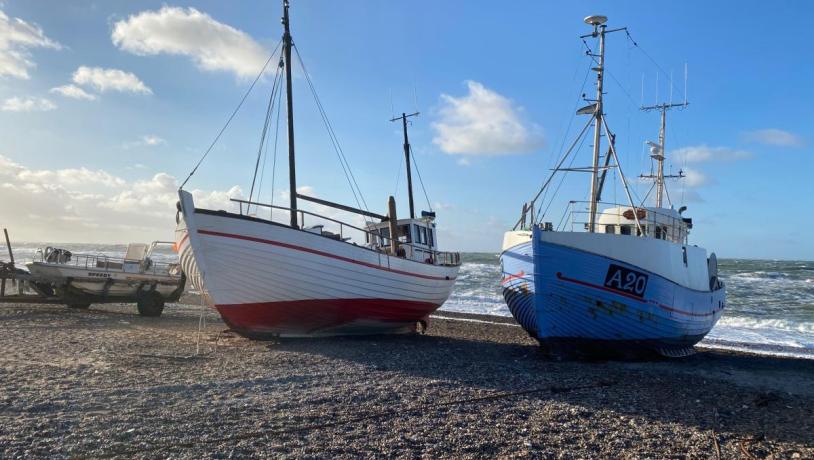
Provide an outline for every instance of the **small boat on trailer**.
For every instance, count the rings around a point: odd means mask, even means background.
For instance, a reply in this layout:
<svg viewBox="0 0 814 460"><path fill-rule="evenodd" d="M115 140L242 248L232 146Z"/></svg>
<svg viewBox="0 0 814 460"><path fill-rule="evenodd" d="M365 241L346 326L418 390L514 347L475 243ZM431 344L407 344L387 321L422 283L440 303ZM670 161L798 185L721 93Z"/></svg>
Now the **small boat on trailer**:
<svg viewBox="0 0 814 460"><path fill-rule="evenodd" d="M416 218L413 201L407 119L414 114L405 114L390 121L402 121L410 213L409 219L397 219L394 197L389 198L387 215L379 214L305 195L296 189L292 98L291 57L292 41L289 29L288 1L284 1L282 52L279 69L285 69L289 165L290 206L278 206L249 200L232 200L240 210L236 212L196 208L191 192L179 190L176 237L182 267L193 285L203 293L205 301L219 312L225 322L236 332L251 338L373 334L407 332L427 325L429 315L442 305L451 293L460 265L459 253L439 252L434 212L424 212ZM297 207L301 199L321 207L355 214L364 218L364 224L354 224ZM303 67L303 74L310 84L310 78ZM273 106L270 102L269 113L273 115ZM261 164L259 151L257 165Z"/></svg>
<svg viewBox="0 0 814 460"><path fill-rule="evenodd" d="M615 138L608 127L603 111L604 34L625 29L606 30L606 17L592 16L585 19L595 30L582 38L599 38L599 54L588 54L597 61L597 95L590 105L576 113L592 116L534 199L524 205L521 217L513 230L505 233L501 257L503 294L511 312L521 326L547 350L554 354L567 356L590 354L630 356L654 352L670 358L694 354L693 346L707 334L720 318L726 302L724 284L718 279L716 255L687 241L693 220L682 215L686 208L663 207L665 179L684 177L664 175L666 111L685 104L661 104L643 109L661 111L661 129L658 143L650 143L657 170L640 177L655 181L655 206L634 203L616 153ZM565 209L566 215L557 229L542 216L534 217L537 201L556 173L570 171L591 172L590 202L571 201ZM584 168L561 167L593 123L593 166ZM600 200L607 173L612 168L618 172L628 199L628 204L605 203ZM600 163L600 143L603 133L609 143L603 167ZM599 212L601 204L609 207Z"/></svg>
<svg viewBox="0 0 814 460"><path fill-rule="evenodd" d="M185 277L178 263L155 262L152 257L155 248L175 243L157 241L150 244L130 243L123 258L94 254L77 254L65 249L50 247L38 250L32 263L26 264L33 280L28 284L42 296L60 298L71 308L85 309L94 303L119 303L136 302L140 316L161 316L165 303L178 300L183 292L185 284Z"/></svg>

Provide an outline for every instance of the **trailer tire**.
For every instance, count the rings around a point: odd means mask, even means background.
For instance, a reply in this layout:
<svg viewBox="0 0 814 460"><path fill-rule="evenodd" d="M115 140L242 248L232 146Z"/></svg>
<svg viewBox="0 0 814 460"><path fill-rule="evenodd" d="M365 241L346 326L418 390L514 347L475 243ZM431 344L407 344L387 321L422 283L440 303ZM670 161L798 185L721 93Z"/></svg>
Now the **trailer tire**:
<svg viewBox="0 0 814 460"><path fill-rule="evenodd" d="M84 310L89 308L91 304L90 303L80 302L73 302L75 303L70 303L66 304L68 308L75 309L80 309Z"/></svg>
<svg viewBox="0 0 814 460"><path fill-rule="evenodd" d="M164 307L164 301L160 294L153 292L149 292L140 297L137 303L137 308L140 316L149 317L158 317L162 314Z"/></svg>

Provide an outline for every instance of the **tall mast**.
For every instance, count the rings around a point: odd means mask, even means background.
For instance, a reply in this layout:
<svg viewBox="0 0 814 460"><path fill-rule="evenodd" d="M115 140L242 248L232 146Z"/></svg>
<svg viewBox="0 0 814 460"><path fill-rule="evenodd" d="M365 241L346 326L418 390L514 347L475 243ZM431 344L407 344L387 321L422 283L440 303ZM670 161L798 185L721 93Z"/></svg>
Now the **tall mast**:
<svg viewBox="0 0 814 460"><path fill-rule="evenodd" d="M666 114L666 109L662 107L661 114L661 124L659 134L660 155L659 155L657 160L656 197L656 207L661 208L663 203L664 183L664 162L666 150L665 142Z"/></svg>
<svg viewBox="0 0 814 460"><path fill-rule="evenodd" d="M605 41L606 25L607 18L603 16L591 16L585 19L586 23L594 26L594 32L590 35L594 37L599 36L599 50L597 67L592 68L597 74L597 81L596 86L597 90L594 120L593 159L592 166L590 200L589 228L589 232L594 232L597 208L598 180L600 150L603 110L603 91L604 69Z"/></svg>
<svg viewBox="0 0 814 460"><path fill-rule="evenodd" d="M665 103L652 106L644 106L640 109L644 111L659 110L661 114L661 120L658 144L648 143L651 147L651 158L657 161L657 166L656 173L647 175L640 175L641 178L651 179L655 181L656 197L656 207L660 208L663 207L663 200L665 188L665 179L670 178L681 178L685 176L681 170L678 175L664 175L664 163L666 156L666 115L667 111L673 108L684 108L689 104L686 102L680 104L673 104Z"/></svg>
<svg viewBox="0 0 814 460"><path fill-rule="evenodd" d="M412 188L411 171L410 150L410 146L408 138L407 123L407 118L419 115L419 111L411 114L402 113L402 116L391 119L390 122L401 120L403 127L403 136L404 142L403 144L405 157L407 182L409 203L410 216L411 220L415 218L413 192Z"/></svg>
<svg viewBox="0 0 814 460"><path fill-rule="evenodd" d="M284 27L283 44L283 50L285 63L286 85L287 113L288 142L289 146L289 171L290 193L290 225L294 228L298 228L297 209L296 174L295 167L295 151L294 134L293 111L292 81L291 68L291 55L292 39L289 26L289 4L288 0L283 0L283 7L284 9L282 21Z"/></svg>

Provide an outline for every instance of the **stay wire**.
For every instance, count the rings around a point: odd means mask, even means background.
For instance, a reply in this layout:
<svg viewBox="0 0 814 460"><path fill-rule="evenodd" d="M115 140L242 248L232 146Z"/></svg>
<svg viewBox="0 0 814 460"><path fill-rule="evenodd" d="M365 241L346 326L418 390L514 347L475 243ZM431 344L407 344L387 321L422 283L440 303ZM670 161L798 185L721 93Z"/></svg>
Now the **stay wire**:
<svg viewBox="0 0 814 460"><path fill-rule="evenodd" d="M275 130L275 135L273 155L272 170L271 198L270 202L272 206L274 205L274 190L276 179L276 168L278 149L279 129L281 122L280 111L281 113L281 107L282 91L278 92L277 116L277 120ZM274 208L272 207L270 209L270 221L273 217L273 212Z"/></svg>
<svg viewBox="0 0 814 460"><path fill-rule="evenodd" d="M276 172L277 137L279 130L282 90L282 78L278 82L278 88L276 94L277 99L276 104L276 111L275 142L275 148L273 152L274 158L273 157L272 176L272 197L271 204L273 204L273 196L275 180L274 176ZM270 143L267 136L264 148L263 163L261 167L260 178L257 195L257 199L261 201L262 189L266 168L266 164L268 156L268 151Z"/></svg>
<svg viewBox="0 0 814 460"><path fill-rule="evenodd" d="M274 49L266 62L241 99L237 106L228 118L226 122L212 142L206 150L195 166L178 189L181 190L196 172L218 141L236 115L255 86L265 72L269 64L274 57L282 42L281 40Z"/></svg>
<svg viewBox="0 0 814 460"><path fill-rule="evenodd" d="M576 112L580 102L586 84L591 70L591 62L589 61L584 77L573 108L571 112ZM569 121L565 132L562 137L558 151L562 153L567 138L575 118L574 116L568 116ZM542 207L546 200L549 189L545 189L538 210L538 215L542 216L540 213ZM577 68L575 71L574 78L572 78L572 83L576 76ZM574 160L572 159L570 167ZM536 197L534 201L536 201Z"/></svg>
<svg viewBox="0 0 814 460"><path fill-rule="evenodd" d="M359 207L369 211L368 207L350 167L349 163L343 151L325 110L321 102L302 58L297 46L293 47L317 106L328 133L347 179L353 195L356 202Z"/></svg>
<svg viewBox="0 0 814 460"><path fill-rule="evenodd" d="M428 205L429 211L433 211L431 203L424 185L423 181L417 161L416 157L413 152L412 147L413 146L409 146L411 158L413 159L413 164L417 173L421 187Z"/></svg>
<svg viewBox="0 0 814 460"><path fill-rule="evenodd" d="M274 104L276 100L276 92L278 89L278 81L281 74L279 66L272 86L272 90L269 99L265 118L263 128L261 134L260 144L258 148L257 157L250 189L249 201L251 202L254 195L254 190L258 172L260 168L260 162L263 155L264 149L266 142L269 125L274 109Z"/></svg>

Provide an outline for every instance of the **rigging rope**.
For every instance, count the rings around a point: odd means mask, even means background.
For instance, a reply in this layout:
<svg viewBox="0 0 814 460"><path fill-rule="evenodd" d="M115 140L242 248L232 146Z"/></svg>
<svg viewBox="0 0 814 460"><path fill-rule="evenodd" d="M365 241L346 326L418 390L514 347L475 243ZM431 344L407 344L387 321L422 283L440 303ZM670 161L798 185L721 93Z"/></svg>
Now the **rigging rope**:
<svg viewBox="0 0 814 460"><path fill-rule="evenodd" d="M592 68L591 61L589 61L586 71L573 108L571 113L575 113L578 109L583 92ZM558 151L562 152L567 138L574 121L575 116L569 114L569 121L565 132L562 137ZM540 214L542 207L546 200L549 189L546 188L543 194L537 214L542 218L544 214ZM572 79L572 84L577 74L579 67L575 71L574 76ZM568 166L571 167L573 164L574 158ZM532 206L536 199L532 201Z"/></svg>
<svg viewBox="0 0 814 460"><path fill-rule="evenodd" d="M282 92L281 90L282 84L282 79L280 79L278 83L276 107L277 107L275 131L275 144L273 154L274 156L272 169L271 204L273 205L274 190L276 169L277 142L279 130ZM262 188L266 167L266 160L267 162L269 144L268 139L266 139L263 156L263 162L260 173L261 175L257 195L259 201L262 194ZM272 207L269 211L273 211Z"/></svg>
<svg viewBox="0 0 814 460"><path fill-rule="evenodd" d="M278 148L279 128L281 119L280 115L281 109L282 103L281 105L282 92L278 92L277 116L277 120L275 130L275 135L273 155L272 170L272 174L271 197L270 203L273 207L274 203L274 188L276 180L276 168ZM273 216L273 212L274 208L270 206L270 215L269 219L272 220Z"/></svg>
<svg viewBox="0 0 814 460"><path fill-rule="evenodd" d="M432 206L424 185L421 175L419 167L417 164L416 156L414 154L411 146L409 146L411 156L413 160L413 164L418 175L419 181L426 199L430 213L433 211Z"/></svg>
<svg viewBox="0 0 814 460"><path fill-rule="evenodd" d="M254 189L260 164L261 156L263 156L264 148L266 142L268 129L274 109L274 105L276 98L276 92L278 92L283 60L281 59L274 79L266 113L259 146L257 156L253 177L250 189L249 201L251 202L254 194ZM247 206L250 208L250 204Z"/></svg>
<svg viewBox="0 0 814 460"><path fill-rule="evenodd" d="M238 112L256 84L265 72L267 67L274 57L282 42L281 40L274 49L262 68L245 93L237 106L228 118L225 124L221 129L210 145L206 150L195 166L183 182L179 188L180 191L192 177L211 151Z"/></svg>
<svg viewBox="0 0 814 460"><path fill-rule="evenodd" d="M356 180L352 172L336 135L328 118L324 108L318 96L312 81L301 56L297 46L295 44L293 48L303 71L305 77L328 133L338 157L355 200L359 207L368 211L369 210Z"/></svg>

